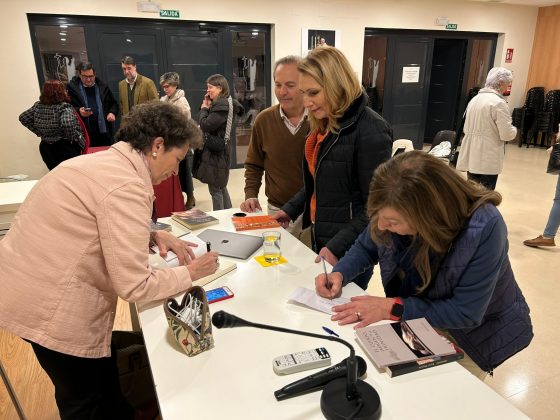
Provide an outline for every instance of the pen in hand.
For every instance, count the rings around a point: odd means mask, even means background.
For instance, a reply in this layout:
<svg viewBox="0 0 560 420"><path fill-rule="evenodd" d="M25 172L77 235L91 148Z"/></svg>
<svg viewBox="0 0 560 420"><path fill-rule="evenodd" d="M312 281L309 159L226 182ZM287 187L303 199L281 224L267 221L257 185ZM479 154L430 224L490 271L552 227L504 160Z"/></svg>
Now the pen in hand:
<svg viewBox="0 0 560 420"><path fill-rule="evenodd" d="M326 287L329 291L331 289L332 285L329 280L327 271L325 261L325 259L322 255L321 258L323 266L324 273L326 277Z"/></svg>

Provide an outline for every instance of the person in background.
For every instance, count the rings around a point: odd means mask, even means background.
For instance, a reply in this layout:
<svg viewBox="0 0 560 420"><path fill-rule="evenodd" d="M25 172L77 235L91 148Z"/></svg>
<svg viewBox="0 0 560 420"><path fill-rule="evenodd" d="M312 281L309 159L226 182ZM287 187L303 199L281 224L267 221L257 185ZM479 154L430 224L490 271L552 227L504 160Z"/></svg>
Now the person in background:
<svg viewBox="0 0 560 420"><path fill-rule="evenodd" d="M542 246L551 247L555 246L555 237L558 231L560 224L560 175L557 175L557 180L555 194L553 199L553 203L543 234L533 239L524 240L523 244L530 247L540 247ZM560 133L556 137L556 142L560 142Z"/></svg>
<svg viewBox="0 0 560 420"><path fill-rule="evenodd" d="M267 213L273 215L303 187L302 162L306 138L309 133L309 124L307 120L307 112L303 104L302 94L299 89L299 73L296 67L302 58L294 56L288 56L276 61L274 69L275 94L279 103L263 111L258 115L252 128L250 144L245 162L245 201L240 204L241 211L253 212L262 210L258 197L262 181L263 171L265 176L265 193L267 197ZM291 222L287 229L298 238L301 232L301 216L295 222Z"/></svg>
<svg viewBox="0 0 560 420"><path fill-rule="evenodd" d="M505 143L516 138L517 130L512 124L512 119L505 98L510 95L513 76L511 71L501 67L495 67L490 70L487 76L485 87L470 101L467 107L464 128L465 135L462 141L461 149L457 163L457 170L467 171L468 179L481 184L491 190L495 189L498 177L502 171L505 153Z"/></svg>
<svg viewBox="0 0 560 420"><path fill-rule="evenodd" d="M86 128L90 139L90 147L109 146L113 143L113 125L118 115L118 104L112 93L106 84L96 77L95 70L91 62L80 62L76 68L78 74L69 81L67 87L72 106L76 109Z"/></svg>
<svg viewBox="0 0 560 420"><path fill-rule="evenodd" d="M178 73L174 72L170 72L163 74L160 78L160 85L165 94L159 99L163 102L167 102L179 107L187 118L191 118L191 108L186 98L185 93L182 89L178 89L180 82L180 77ZM194 191L193 180L191 170L192 167L193 153L191 148L186 157L179 166L179 177L182 189L187 194L187 200L185 204L187 210L191 209L195 206L196 202L194 195Z"/></svg>
<svg viewBox="0 0 560 420"><path fill-rule="evenodd" d="M124 56L121 60L121 65L125 78L119 82L119 93L120 109L123 115L127 115L134 106L150 101L159 99L157 90L153 81L147 77L141 75L137 73L135 59L130 56Z"/></svg>
<svg viewBox="0 0 560 420"><path fill-rule="evenodd" d="M116 135L117 143L107 150L66 161L41 179L29 194L18 211L11 228L0 244L0 267L3 289L0 305L0 327L30 342L40 364L54 384L56 401L62 419L133 419L135 414L120 392L115 361L111 352L111 338L118 296L129 302L159 300L183 292L191 286L193 281L214 273L218 266L218 253L210 252L195 259L190 243L183 241L164 231L150 231L154 199L153 187L177 172L179 163L185 156L190 146L197 146L201 140L201 133L193 121L184 117L177 107L157 101L137 106L124 118ZM151 241L158 245L163 258L169 249L177 254L181 265L177 267L155 270L150 267L148 251Z"/></svg>
<svg viewBox="0 0 560 420"><path fill-rule="evenodd" d="M243 112L243 108L238 101L230 96L229 84L224 76L219 74L214 74L207 79L207 92L203 99L198 119L199 125L204 134L204 149L195 152L195 163L193 163L198 179L207 184L212 200L213 210L230 209L232 205L229 193L227 189L227 184L229 177L230 155L230 146L229 141L233 131L233 117ZM200 176L203 172L207 176Z"/></svg>
<svg viewBox="0 0 560 420"><path fill-rule="evenodd" d="M80 155L85 146L85 137L79 122L78 117L70 103L70 98L63 83L58 80L48 80L44 83L39 100L29 109L20 114L19 119L22 125L41 138L39 149L42 158L49 170L53 169L63 161Z"/></svg>
<svg viewBox="0 0 560 420"><path fill-rule="evenodd" d="M391 157L392 145L392 132L386 121L367 106L368 99L346 57L337 48L326 46L311 51L298 66L300 74L299 88L303 95L304 106L308 109L312 132L306 140L303 163L304 187L276 213L275 218L285 227L303 213L303 228L311 227L312 249L319 254L317 261L322 257L333 266L344 255L368 223L366 211L369 184L376 167ZM355 282L362 287L370 279L371 271Z"/></svg>
<svg viewBox="0 0 560 420"><path fill-rule="evenodd" d="M398 155L378 168L371 183L368 205L370 224L360 235L352 247L328 275L322 274L315 278L316 291L321 296L329 298L339 296L342 287L365 270L378 264L386 297L368 296L353 297L350 303L334 306L332 320L342 324L357 323L355 328L361 328L381 320L407 320L425 317L433 327L440 329L463 349L467 356L460 363L481 379L505 360L529 345L533 336L529 308L514 276L508 256L507 228L501 214L496 207L501 201L501 196L463 178L443 161L422 151L413 151Z"/></svg>

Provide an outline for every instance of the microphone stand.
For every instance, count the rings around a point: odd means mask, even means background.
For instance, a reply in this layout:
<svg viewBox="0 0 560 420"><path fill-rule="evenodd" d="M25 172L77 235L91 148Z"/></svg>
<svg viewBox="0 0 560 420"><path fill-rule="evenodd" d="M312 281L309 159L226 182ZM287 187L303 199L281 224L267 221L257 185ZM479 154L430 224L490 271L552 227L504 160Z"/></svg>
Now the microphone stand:
<svg viewBox="0 0 560 420"><path fill-rule="evenodd" d="M337 337L318 334L269 325L250 322L223 311L218 311L212 317L212 324L217 328L251 327L293 334L339 342L350 349L350 355L347 359L347 378L338 378L328 383L322 392L321 401L321 409L327 420L368 419L378 419L381 414L381 406L379 396L372 386L357 377L358 368L354 349L352 345L344 340Z"/></svg>

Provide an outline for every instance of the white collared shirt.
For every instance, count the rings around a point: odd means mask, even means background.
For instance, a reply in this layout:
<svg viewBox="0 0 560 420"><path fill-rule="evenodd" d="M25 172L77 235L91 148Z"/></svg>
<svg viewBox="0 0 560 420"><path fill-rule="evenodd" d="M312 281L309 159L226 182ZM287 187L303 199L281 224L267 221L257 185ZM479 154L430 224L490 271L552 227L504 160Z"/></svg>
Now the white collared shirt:
<svg viewBox="0 0 560 420"><path fill-rule="evenodd" d="M285 114L281 106L279 108L281 117L289 131L294 135L297 133L300 128L307 117L308 112L308 108L304 108L304 112L297 125L292 124L290 120Z"/></svg>

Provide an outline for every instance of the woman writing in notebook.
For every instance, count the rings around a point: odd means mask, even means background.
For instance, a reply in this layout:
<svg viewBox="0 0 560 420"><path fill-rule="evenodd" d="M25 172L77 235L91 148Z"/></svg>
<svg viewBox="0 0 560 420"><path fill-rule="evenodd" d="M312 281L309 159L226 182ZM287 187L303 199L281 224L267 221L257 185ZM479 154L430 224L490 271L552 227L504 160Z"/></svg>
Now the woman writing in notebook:
<svg viewBox="0 0 560 420"><path fill-rule="evenodd" d="M395 157L378 168L371 183L368 204L370 224L360 235L352 247L328 275L322 274L315 278L317 294L329 298L339 296L342 287L358 275L378 264L386 297L362 296L352 298L352 302L334 307L335 315L331 318L340 324L357 323L356 329L381 320L406 320L425 317L434 328L443 329L470 357L463 362L470 371L481 377L530 343L533 335L528 306L513 274L508 256L507 230L503 219L496 207L502 200L497 192L486 190L476 184L466 180L439 159L420 151L412 151Z"/></svg>
<svg viewBox="0 0 560 420"><path fill-rule="evenodd" d="M19 210L10 231L0 243L0 270L2 274L3 296L0 302L0 326L31 343L37 358L55 386L55 395L61 418L132 419L135 413L120 393L115 360L110 357L112 329L118 297L130 302L157 300L178 294L189 288L193 281L215 272L218 265L217 254L211 251L195 260L188 244L163 231L150 232L154 198L153 187L176 173L190 146L199 144L201 135L195 124L172 105L158 102L150 102L136 107L124 118L116 137L118 142L108 150L66 161L41 179L30 193ZM149 241L155 242L164 255L168 249L174 250L183 266L153 271L148 262Z"/></svg>

